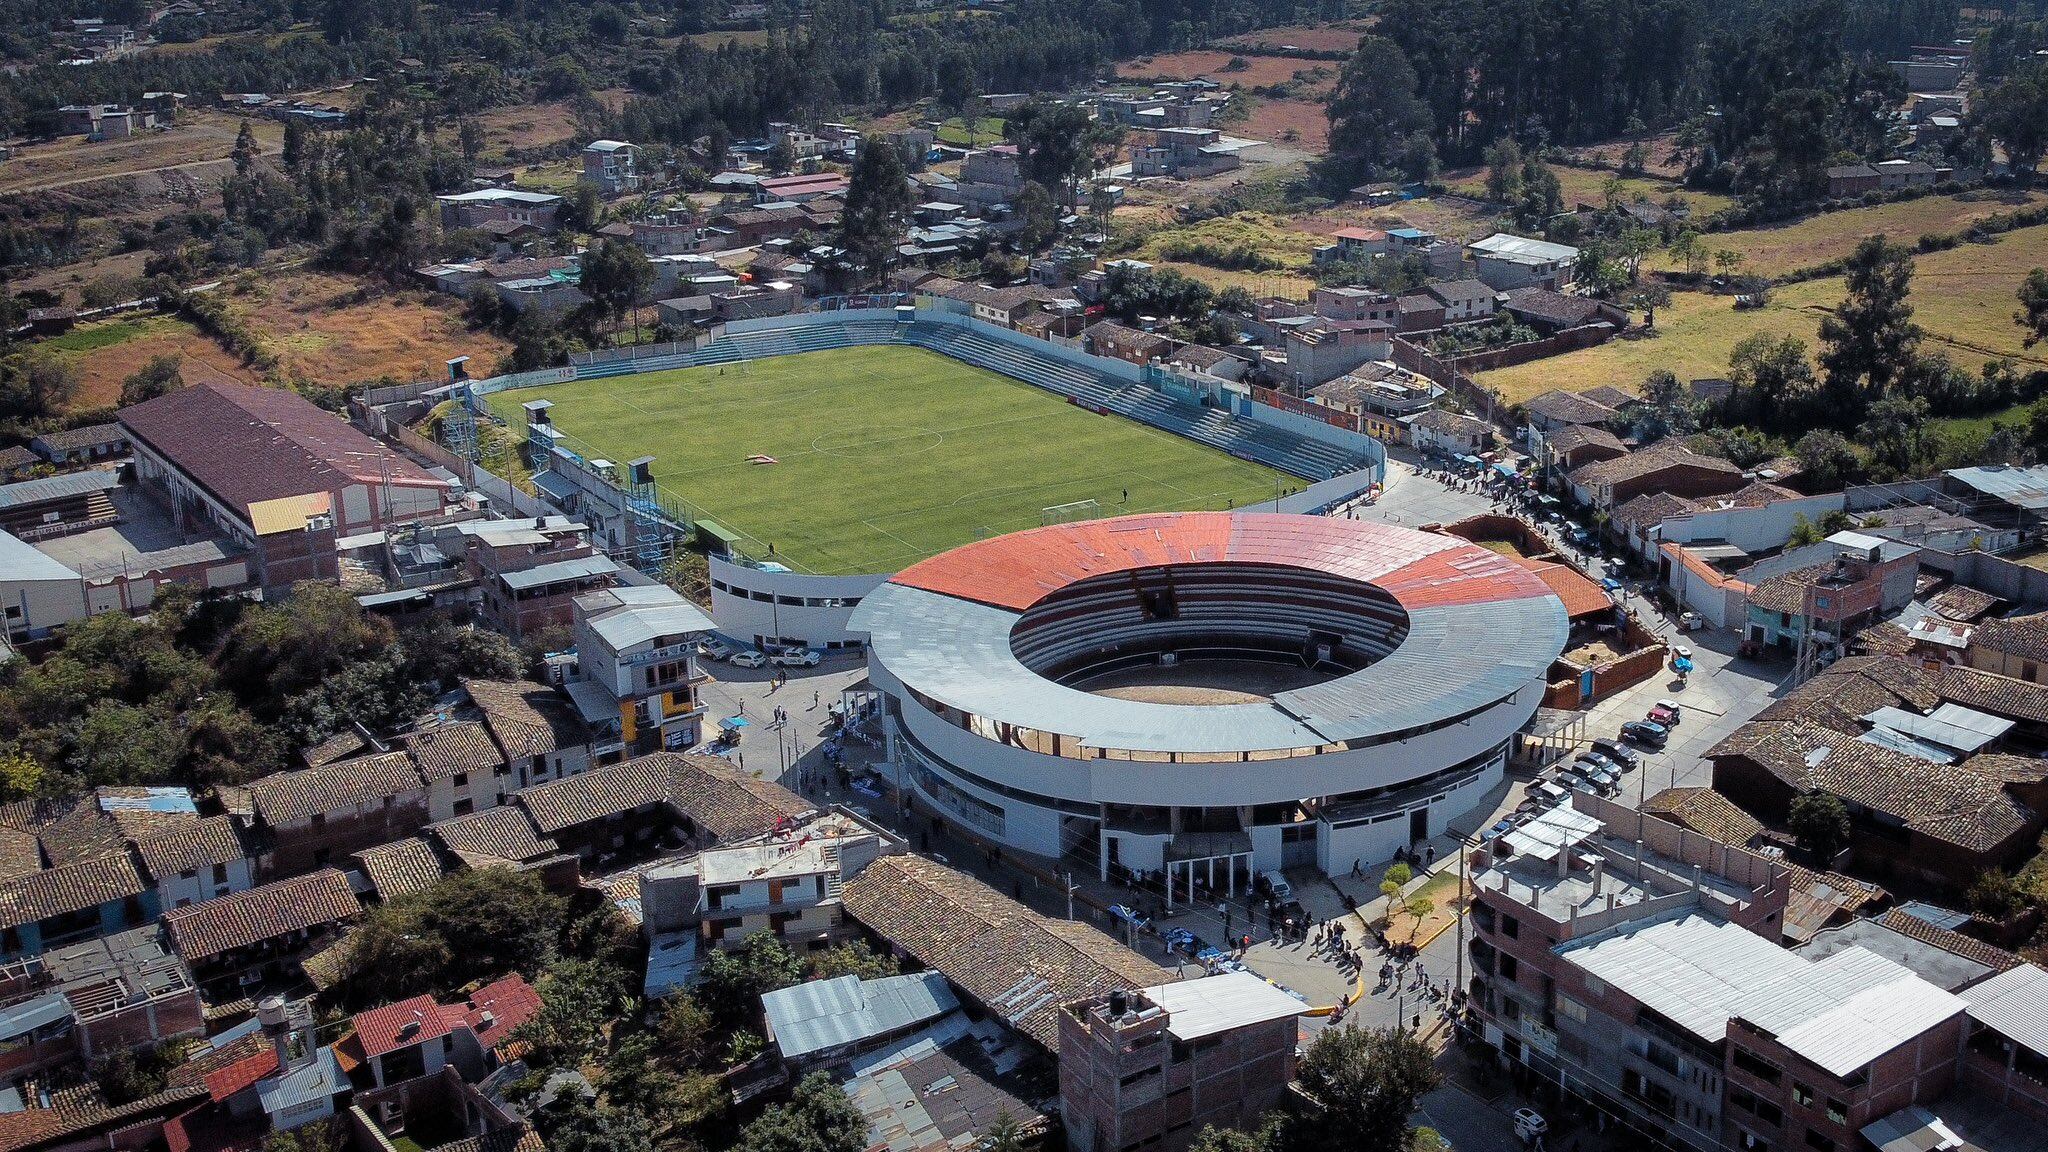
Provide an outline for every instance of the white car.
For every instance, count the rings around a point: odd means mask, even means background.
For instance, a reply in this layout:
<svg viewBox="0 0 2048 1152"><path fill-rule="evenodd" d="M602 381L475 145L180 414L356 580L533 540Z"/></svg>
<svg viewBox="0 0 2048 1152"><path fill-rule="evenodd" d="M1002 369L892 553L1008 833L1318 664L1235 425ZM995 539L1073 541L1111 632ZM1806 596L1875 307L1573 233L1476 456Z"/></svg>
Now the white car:
<svg viewBox="0 0 2048 1152"><path fill-rule="evenodd" d="M1697 612L1687 611L1682 613L1679 620L1681 631L1688 632L1705 628L1705 622Z"/></svg>
<svg viewBox="0 0 2048 1152"><path fill-rule="evenodd" d="M769 662L779 666L794 667L816 667L821 659L819 652L807 648L778 651L768 657Z"/></svg>
<svg viewBox="0 0 2048 1152"><path fill-rule="evenodd" d="M1694 654L1693 650L1687 645L1681 643L1672 646L1671 650L1675 657L1687 659L1691 659Z"/></svg>
<svg viewBox="0 0 2048 1152"><path fill-rule="evenodd" d="M1516 1136L1526 1145L1547 1134L1548 1128L1547 1120L1534 1110L1527 1108L1516 1109L1513 1117Z"/></svg>
<svg viewBox="0 0 2048 1152"><path fill-rule="evenodd" d="M699 653L705 658L716 661L726 660L736 653L736 648L722 640L714 638L701 643L698 648Z"/></svg>
<svg viewBox="0 0 2048 1152"><path fill-rule="evenodd" d="M768 662L768 657L758 650L745 650L737 653L730 658L730 662L735 666L745 668L759 668L765 666Z"/></svg>

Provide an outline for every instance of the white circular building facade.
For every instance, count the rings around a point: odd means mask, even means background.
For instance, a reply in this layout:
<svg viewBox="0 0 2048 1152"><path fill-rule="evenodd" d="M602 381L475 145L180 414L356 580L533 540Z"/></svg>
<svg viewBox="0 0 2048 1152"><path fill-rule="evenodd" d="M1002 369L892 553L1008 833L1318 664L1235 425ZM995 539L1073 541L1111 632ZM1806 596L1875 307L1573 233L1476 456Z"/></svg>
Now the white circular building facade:
<svg viewBox="0 0 2048 1152"><path fill-rule="evenodd" d="M1219 889L1245 884L1254 872L1313 863L1336 873L1440 834L1501 779L1512 739L1534 713L1567 635L1566 610L1547 585L1510 560L1458 538L1351 520L1279 514L1208 512L1133 516L1037 529L967 545L907 568L860 600L849 627L868 638L871 679L888 700L893 761L922 802L976 838L1101 872L1167 873L1181 892L1192 878Z"/></svg>

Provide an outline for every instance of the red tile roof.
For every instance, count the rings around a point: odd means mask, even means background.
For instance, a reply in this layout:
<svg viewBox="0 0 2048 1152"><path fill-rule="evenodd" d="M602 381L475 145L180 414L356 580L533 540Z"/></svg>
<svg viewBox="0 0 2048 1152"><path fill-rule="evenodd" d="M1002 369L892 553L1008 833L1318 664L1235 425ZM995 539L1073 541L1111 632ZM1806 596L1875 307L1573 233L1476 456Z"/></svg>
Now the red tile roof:
<svg viewBox="0 0 2048 1152"><path fill-rule="evenodd" d="M483 1047L492 1048L506 1041L514 1030L537 1014L541 1006L539 993L519 975L513 974L486 985L470 996L461 1011L461 1019L477 1037Z"/></svg>
<svg viewBox="0 0 2048 1152"><path fill-rule="evenodd" d="M357 1014L354 1018L355 1035L365 1057L371 1059L401 1049L438 1039L452 1031L450 1015L443 1012L431 996L423 995ZM460 1022L462 1017L457 1013L452 1022Z"/></svg>
<svg viewBox="0 0 2048 1152"><path fill-rule="evenodd" d="M151 447L236 511L267 500L335 491L349 485L394 483L410 487L446 487L446 483L335 415L322 410L294 392L211 379L120 410L118 417L132 436Z"/></svg>
<svg viewBox="0 0 2048 1152"><path fill-rule="evenodd" d="M363 911L343 872L333 868L326 869L170 911L162 918L173 947L188 964L201 961L231 950L283 936L289 933L353 919Z"/></svg>
<svg viewBox="0 0 2048 1152"><path fill-rule="evenodd" d="M1301 516L1196 512L1129 516L1042 528L976 542L921 562L899 572L892 582L1020 611L1074 581L1125 571L1172 564L1207 563L1264 564L1311 569L1374 583L1410 609L1462 605L1546 595L1550 588L1507 559L1463 540L1365 522Z"/></svg>
<svg viewBox="0 0 2048 1152"><path fill-rule="evenodd" d="M203 1081L213 1101L223 1101L255 1084L278 1069L276 1048L266 1046L264 1050L230 1064L207 1075Z"/></svg>

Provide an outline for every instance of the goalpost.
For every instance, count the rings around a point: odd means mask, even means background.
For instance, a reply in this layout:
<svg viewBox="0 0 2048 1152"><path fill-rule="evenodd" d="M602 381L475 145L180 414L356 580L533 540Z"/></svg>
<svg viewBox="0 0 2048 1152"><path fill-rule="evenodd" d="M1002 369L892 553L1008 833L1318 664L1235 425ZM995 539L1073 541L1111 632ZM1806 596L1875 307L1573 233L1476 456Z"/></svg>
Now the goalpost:
<svg viewBox="0 0 2048 1152"><path fill-rule="evenodd" d="M1099 502L1094 498L1070 503L1045 507L1041 511L1041 526L1097 519L1102 515Z"/></svg>

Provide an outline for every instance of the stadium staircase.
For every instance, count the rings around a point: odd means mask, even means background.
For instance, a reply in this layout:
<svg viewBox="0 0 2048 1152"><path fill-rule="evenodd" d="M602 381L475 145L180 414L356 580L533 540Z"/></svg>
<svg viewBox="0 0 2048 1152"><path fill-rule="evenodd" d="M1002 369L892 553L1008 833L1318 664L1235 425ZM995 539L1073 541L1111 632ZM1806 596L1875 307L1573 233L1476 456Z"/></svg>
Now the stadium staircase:
<svg viewBox="0 0 2048 1152"><path fill-rule="evenodd" d="M964 327L916 322L905 325L891 320L862 320L830 325L796 325L725 334L688 353L583 367L577 375L585 379L682 368L728 365L766 357L870 345L906 343L1017 379L1069 398L1080 405L1123 416L1309 481L1362 469L1370 462L1361 454L1214 409L1186 403L1146 384L1124 382Z"/></svg>

